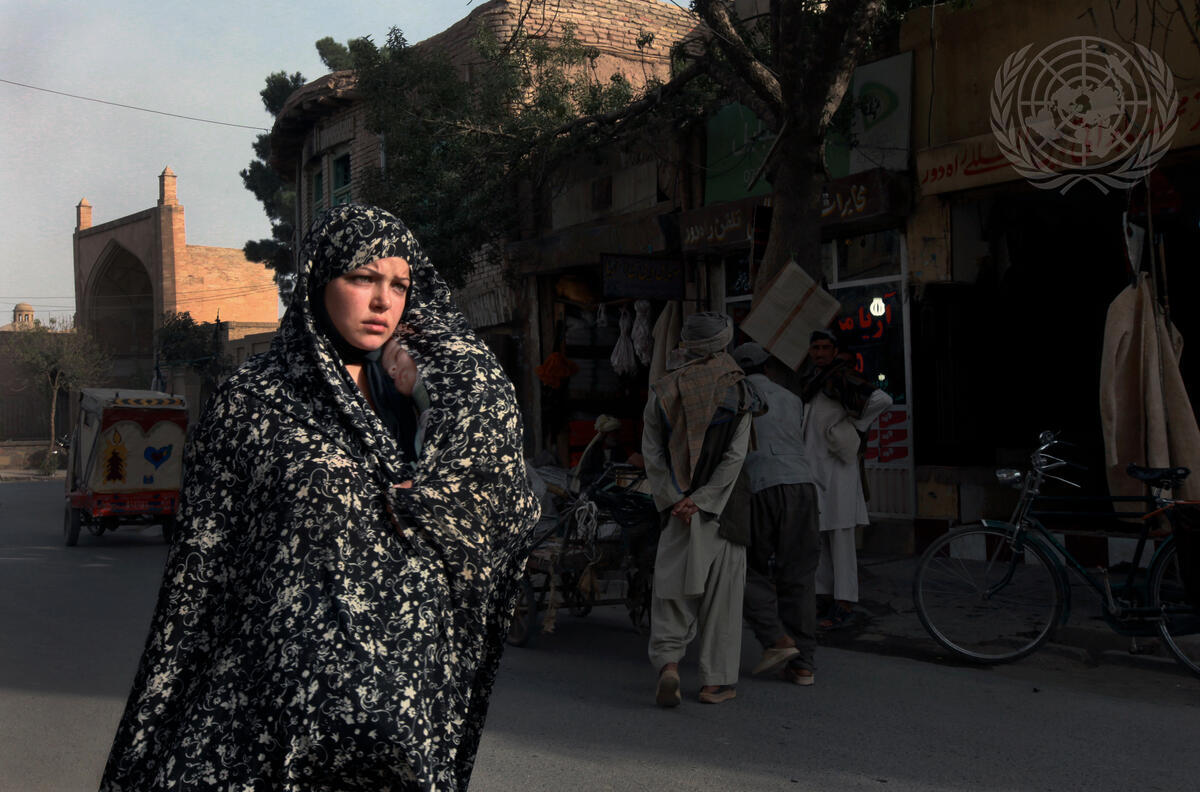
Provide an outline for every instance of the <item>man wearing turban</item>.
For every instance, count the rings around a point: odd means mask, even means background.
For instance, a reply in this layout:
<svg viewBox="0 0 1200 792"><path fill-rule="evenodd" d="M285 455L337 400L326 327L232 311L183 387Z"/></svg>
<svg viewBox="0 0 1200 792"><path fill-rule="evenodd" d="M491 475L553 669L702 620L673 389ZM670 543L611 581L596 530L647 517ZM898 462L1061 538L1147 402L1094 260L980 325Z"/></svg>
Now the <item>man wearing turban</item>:
<svg viewBox="0 0 1200 792"><path fill-rule="evenodd" d="M666 374L653 383L645 410L642 448L649 485L664 522L655 564L649 658L659 674L655 699L660 706L671 707L680 703L678 663L692 639L699 637L700 702L719 703L734 698L740 660L742 606L745 577L745 538L736 536L735 525L748 518L729 508L748 448L752 413L759 409L759 399L726 349L733 337L732 320L724 314L705 312L691 315L682 327L680 349L673 350Z"/></svg>

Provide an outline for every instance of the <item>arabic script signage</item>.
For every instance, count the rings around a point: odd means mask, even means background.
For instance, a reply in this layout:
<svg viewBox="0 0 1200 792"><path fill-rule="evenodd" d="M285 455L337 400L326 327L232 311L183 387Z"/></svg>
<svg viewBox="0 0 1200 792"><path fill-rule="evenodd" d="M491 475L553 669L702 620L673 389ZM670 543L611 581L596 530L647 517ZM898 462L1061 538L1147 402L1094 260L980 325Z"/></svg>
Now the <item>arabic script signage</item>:
<svg viewBox="0 0 1200 792"><path fill-rule="evenodd" d="M887 174L883 169L875 169L831 181L824 188L820 218L822 226L832 225L870 219L878 216L900 211L900 207L894 205Z"/></svg>
<svg viewBox="0 0 1200 792"><path fill-rule="evenodd" d="M678 259L629 256L601 255L604 294L606 298L630 297L675 300L683 297L683 275L681 263Z"/></svg>
<svg viewBox="0 0 1200 792"><path fill-rule="evenodd" d="M680 221L681 246L684 251L690 251L746 243L751 239L753 228L754 207L761 204L769 204L769 199L752 197L694 210L683 214Z"/></svg>
<svg viewBox="0 0 1200 792"><path fill-rule="evenodd" d="M916 176L922 196L961 190L1021 179L999 148L994 135L990 133L919 151L916 155ZM1200 144L1200 84L1193 84L1179 90L1178 115L1178 129L1171 143L1171 149L1176 150Z"/></svg>
<svg viewBox="0 0 1200 792"><path fill-rule="evenodd" d="M917 178L922 195L930 195L1020 179L1000 150L993 135L988 134L962 140L951 144L917 152Z"/></svg>

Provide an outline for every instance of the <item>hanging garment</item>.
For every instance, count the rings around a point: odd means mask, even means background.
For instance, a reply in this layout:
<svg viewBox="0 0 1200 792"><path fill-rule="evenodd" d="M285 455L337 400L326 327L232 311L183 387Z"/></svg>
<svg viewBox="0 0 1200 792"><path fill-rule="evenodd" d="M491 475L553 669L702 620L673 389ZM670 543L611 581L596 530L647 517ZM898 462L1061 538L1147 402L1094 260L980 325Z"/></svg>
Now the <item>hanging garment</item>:
<svg viewBox="0 0 1200 792"><path fill-rule="evenodd" d="M622 307L619 318L620 334L610 358L614 370L618 376L634 376L637 372L638 366L633 343L630 333L632 325L632 320L626 308Z"/></svg>
<svg viewBox="0 0 1200 792"><path fill-rule="evenodd" d="M654 339L650 319L650 312L651 306L648 300L636 300L635 305L635 319L632 333L634 349L641 364L648 367L653 359L654 347Z"/></svg>
<svg viewBox="0 0 1200 792"><path fill-rule="evenodd" d="M1106 319L1100 374L1100 408L1110 495L1145 495L1145 486L1125 473L1130 462L1153 467L1187 466L1194 472L1174 494L1189 499L1200 497L1200 431L1178 367L1184 341L1174 326L1169 327L1155 305L1152 280L1142 274L1135 285L1125 288L1110 305Z"/></svg>

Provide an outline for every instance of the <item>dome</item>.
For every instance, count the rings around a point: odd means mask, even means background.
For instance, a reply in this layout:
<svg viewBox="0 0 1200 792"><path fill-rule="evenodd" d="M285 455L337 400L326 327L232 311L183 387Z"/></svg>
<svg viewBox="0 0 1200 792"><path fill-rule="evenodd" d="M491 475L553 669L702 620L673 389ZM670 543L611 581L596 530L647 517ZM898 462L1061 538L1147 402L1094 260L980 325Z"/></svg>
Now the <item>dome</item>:
<svg viewBox="0 0 1200 792"><path fill-rule="evenodd" d="M34 308L30 303L20 302L14 307L14 311L19 312L33 312Z"/></svg>

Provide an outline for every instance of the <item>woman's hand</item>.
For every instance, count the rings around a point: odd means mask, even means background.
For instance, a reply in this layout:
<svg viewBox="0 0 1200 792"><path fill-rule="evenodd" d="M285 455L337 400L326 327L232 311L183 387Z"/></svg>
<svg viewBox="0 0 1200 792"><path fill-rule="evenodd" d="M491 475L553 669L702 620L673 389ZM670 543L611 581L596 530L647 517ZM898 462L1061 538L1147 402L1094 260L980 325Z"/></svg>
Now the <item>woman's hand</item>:
<svg viewBox="0 0 1200 792"><path fill-rule="evenodd" d="M385 372L391 377L398 391L407 396L411 396L418 378L418 374L415 362L408 352L402 348L395 338L391 338L384 345L380 361Z"/></svg>

